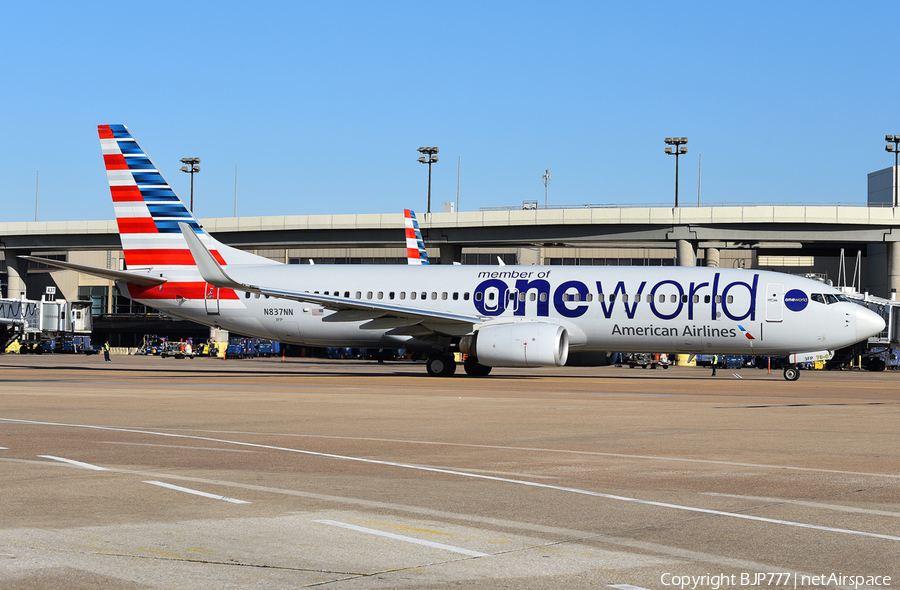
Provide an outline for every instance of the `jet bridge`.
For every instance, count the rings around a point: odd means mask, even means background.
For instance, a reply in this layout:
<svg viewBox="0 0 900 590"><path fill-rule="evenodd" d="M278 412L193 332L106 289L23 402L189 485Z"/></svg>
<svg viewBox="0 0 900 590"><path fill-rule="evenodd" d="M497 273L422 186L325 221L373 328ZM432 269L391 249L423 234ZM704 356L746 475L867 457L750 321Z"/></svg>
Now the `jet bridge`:
<svg viewBox="0 0 900 590"><path fill-rule="evenodd" d="M885 320L885 329L879 334L868 339L869 346L887 346L893 348L900 348L900 315L900 301L878 297L867 293L860 293L851 287L840 287L840 289L848 299L869 309L879 314Z"/></svg>
<svg viewBox="0 0 900 590"><path fill-rule="evenodd" d="M91 301L77 301L55 300L51 291L40 300L28 300L23 296L18 299L0 299L0 351L5 350L8 345L15 340L19 340L28 345L37 346L43 341L62 336L84 334L90 334L92 330Z"/></svg>

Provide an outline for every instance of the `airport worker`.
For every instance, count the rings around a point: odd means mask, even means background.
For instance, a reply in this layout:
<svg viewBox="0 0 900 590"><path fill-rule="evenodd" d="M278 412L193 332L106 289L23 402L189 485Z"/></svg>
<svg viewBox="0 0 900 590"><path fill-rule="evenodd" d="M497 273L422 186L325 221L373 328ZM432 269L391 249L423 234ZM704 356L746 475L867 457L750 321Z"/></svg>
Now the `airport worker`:
<svg viewBox="0 0 900 590"><path fill-rule="evenodd" d="M717 355L713 355L712 357L712 361L711 365L712 367L712 371L711 376L716 376L717 365L719 361L719 356Z"/></svg>
<svg viewBox="0 0 900 590"><path fill-rule="evenodd" d="M109 343L107 340L102 347L104 358L106 362L110 362L110 348Z"/></svg>

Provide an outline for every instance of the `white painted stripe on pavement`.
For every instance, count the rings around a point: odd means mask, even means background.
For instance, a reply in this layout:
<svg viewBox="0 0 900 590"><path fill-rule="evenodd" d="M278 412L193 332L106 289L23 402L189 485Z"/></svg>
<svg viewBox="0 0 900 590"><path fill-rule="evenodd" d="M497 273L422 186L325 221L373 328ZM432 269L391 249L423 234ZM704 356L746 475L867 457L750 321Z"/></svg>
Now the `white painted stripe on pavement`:
<svg viewBox="0 0 900 590"><path fill-rule="evenodd" d="M39 457L49 459L74 465L80 467L88 469L100 471L103 470L108 470L108 469L94 465L70 459L47 455L39 455Z"/></svg>
<svg viewBox="0 0 900 590"><path fill-rule="evenodd" d="M608 587L617 589L618 590L647 590L649 589L628 584L618 584L614 585L608 585Z"/></svg>
<svg viewBox="0 0 900 590"><path fill-rule="evenodd" d="M473 557L487 557L489 554L479 552L440 543L432 542L410 537L357 526L355 525L329 520L318 520L313 522L344 528L355 531L389 538L401 541L430 547L470 556Z"/></svg>
<svg viewBox="0 0 900 590"><path fill-rule="evenodd" d="M233 435L242 434L257 436L288 436L294 438L305 438L367 441L444 446L565 454L591 456L615 457L635 459L738 466L767 469L839 474L900 479L900 474L890 473L878 473L827 469L786 465L767 464L665 456L640 455L577 450L534 447L522 447L502 445L487 445L467 443L457 443L442 441L428 441L405 439L392 439L369 437L357 437L259 432L206 430L196 429L173 429L174 431L185 430L196 432L225 433ZM5 418L0 418L1 422L84 428L188 438L198 438L204 440L221 440L211 438L155 432L146 430L74 424L44 422ZM245 384L240 387L250 387Z"/></svg>
<svg viewBox="0 0 900 590"><path fill-rule="evenodd" d="M887 535L883 534L760 517L747 514L715 510L633 498L524 480L520 480L423 466L392 462L282 447L222 439L144 430L87 425L65 424L0 418L1 421L124 432L175 438L181 438L231 444L248 447L269 449L313 456L403 468L514 484L566 492L608 499L679 510L796 527L866 537L900 541L900 536Z"/></svg>
<svg viewBox="0 0 900 590"><path fill-rule="evenodd" d="M250 504L251 502L236 499L224 496L207 493L158 481L144 481L143 483L154 485L203 497L239 504Z"/></svg>

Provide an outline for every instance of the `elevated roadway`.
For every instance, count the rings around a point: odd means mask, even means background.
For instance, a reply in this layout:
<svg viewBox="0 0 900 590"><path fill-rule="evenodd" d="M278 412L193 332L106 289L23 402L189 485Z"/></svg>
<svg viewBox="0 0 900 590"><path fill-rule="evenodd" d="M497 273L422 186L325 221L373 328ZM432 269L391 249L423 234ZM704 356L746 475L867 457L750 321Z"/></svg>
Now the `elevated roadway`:
<svg viewBox="0 0 900 590"><path fill-rule="evenodd" d="M847 246L881 245L886 255L889 287L900 288L900 249L893 247L900 239L900 213L897 208L822 204L685 207L624 207L592 206L552 209L512 210L419 214L419 219L426 245L440 247L442 264L458 260L463 247L579 246L592 245L677 248L679 264L693 266L696 248L715 249L754 248L806 248L824 244ZM205 228L223 242L234 247L252 249L281 248L396 247L401 241L404 222L402 212L377 214L298 215L201 219ZM115 220L98 221L14 222L0 223L0 250L5 251L12 283L23 271L14 256L52 251L121 249Z"/></svg>

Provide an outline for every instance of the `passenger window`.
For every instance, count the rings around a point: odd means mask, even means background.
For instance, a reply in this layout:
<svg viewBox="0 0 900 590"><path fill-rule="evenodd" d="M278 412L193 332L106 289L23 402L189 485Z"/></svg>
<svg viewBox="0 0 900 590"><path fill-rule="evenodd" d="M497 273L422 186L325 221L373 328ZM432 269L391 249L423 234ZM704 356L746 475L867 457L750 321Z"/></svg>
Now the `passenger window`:
<svg viewBox="0 0 900 590"><path fill-rule="evenodd" d="M682 298L682 303L687 303L688 301L688 295L684 294L686 295L682 295L681 300Z"/></svg>
<svg viewBox="0 0 900 590"><path fill-rule="evenodd" d="M603 293L599 293L598 296L598 301L600 302L604 302L605 300L605 296Z"/></svg>
<svg viewBox="0 0 900 590"><path fill-rule="evenodd" d="M548 293L544 292L542 292L541 294L540 292L539 301L543 303L544 303L548 301Z"/></svg>
<svg viewBox="0 0 900 590"><path fill-rule="evenodd" d="M400 292L400 300L405 300L406 296L406 293L404 292Z"/></svg>
<svg viewBox="0 0 900 590"><path fill-rule="evenodd" d="M459 299L459 294L458 292L454 292L452 295L452 299L455 301Z"/></svg>
<svg viewBox="0 0 900 590"><path fill-rule="evenodd" d="M519 301L523 302L526 301L526 293L524 292L520 292L519 295ZM533 296L533 293L532 294Z"/></svg>
<svg viewBox="0 0 900 590"><path fill-rule="evenodd" d="M359 290L358 292L357 290L355 299L360 299L362 298L362 294Z"/></svg>
<svg viewBox="0 0 900 590"><path fill-rule="evenodd" d="M249 292L245 292L245 298L249 298L248 299L251 297L251 293Z"/></svg>
<svg viewBox="0 0 900 590"><path fill-rule="evenodd" d="M721 295L717 295L715 298L715 302L718 304L720 304L722 300L721 297Z"/></svg>
<svg viewBox="0 0 900 590"><path fill-rule="evenodd" d="M623 294L622 297L622 301L625 303L629 302L628 301L628 296L627 294Z"/></svg>
<svg viewBox="0 0 900 590"><path fill-rule="evenodd" d="M710 295L705 295L704 298L704 303L708 303L707 304L711 302L711 298Z"/></svg>
<svg viewBox="0 0 900 590"><path fill-rule="evenodd" d="M677 303L677 296L674 294L672 294L671 297L671 302L673 303Z"/></svg>
<svg viewBox="0 0 900 590"><path fill-rule="evenodd" d="M615 302L616 298L616 296L615 294L611 294L609 297L609 302Z"/></svg>
<svg viewBox="0 0 900 590"><path fill-rule="evenodd" d="M665 296L664 294L660 294L659 297L659 303L664 303L665 301Z"/></svg>
<svg viewBox="0 0 900 590"><path fill-rule="evenodd" d="M432 292L431 297L432 300L436 300L437 298L437 292Z"/></svg>
<svg viewBox="0 0 900 590"><path fill-rule="evenodd" d="M447 300L448 298L448 293L446 292L442 292L441 297L442 300Z"/></svg>
<svg viewBox="0 0 900 590"><path fill-rule="evenodd" d="M367 291L367 299L371 300L372 298L373 300L373 292L369 291L368 293Z"/></svg>
<svg viewBox="0 0 900 590"><path fill-rule="evenodd" d="M530 294L530 301L534 302L537 298L537 294L533 292L531 293Z"/></svg>
<svg viewBox="0 0 900 590"><path fill-rule="evenodd" d="M254 293L254 298L257 298L257 300L260 296L260 294L258 293Z"/></svg>
<svg viewBox="0 0 900 590"><path fill-rule="evenodd" d="M466 301L468 301L470 297L470 296L469 292L465 292L463 298Z"/></svg>
<svg viewBox="0 0 900 590"><path fill-rule="evenodd" d="M422 292L420 298L420 299L425 300L427 299L427 292Z"/></svg>
<svg viewBox="0 0 900 590"><path fill-rule="evenodd" d="M493 301L495 298L495 294L494 292L490 292L489 294L488 292L488 299L489 301Z"/></svg>
<svg viewBox="0 0 900 590"><path fill-rule="evenodd" d="M417 297L417 292L411 292L410 294L410 298L411 300L415 300Z"/></svg>
<svg viewBox="0 0 900 590"><path fill-rule="evenodd" d="M379 300L383 299L383 292L378 291L377 297Z"/></svg>
<svg viewBox="0 0 900 590"><path fill-rule="evenodd" d="M585 297L585 301L590 302L592 301L592 294L588 293Z"/></svg>
<svg viewBox="0 0 900 590"><path fill-rule="evenodd" d="M696 293L693 297L693 303L699 303L699 295L696 295Z"/></svg>
<svg viewBox="0 0 900 590"><path fill-rule="evenodd" d="M734 299L735 298L731 295L727 296L727 303L729 304L733 303Z"/></svg>
<svg viewBox="0 0 900 590"><path fill-rule="evenodd" d="M483 293L481 292L476 292L475 295L475 300L478 301L482 301L483 299Z"/></svg>
<svg viewBox="0 0 900 590"><path fill-rule="evenodd" d="M387 297L391 300L394 300L395 298L395 292L389 292L389 296Z"/></svg>

